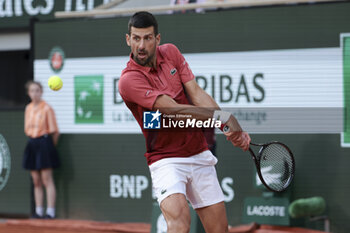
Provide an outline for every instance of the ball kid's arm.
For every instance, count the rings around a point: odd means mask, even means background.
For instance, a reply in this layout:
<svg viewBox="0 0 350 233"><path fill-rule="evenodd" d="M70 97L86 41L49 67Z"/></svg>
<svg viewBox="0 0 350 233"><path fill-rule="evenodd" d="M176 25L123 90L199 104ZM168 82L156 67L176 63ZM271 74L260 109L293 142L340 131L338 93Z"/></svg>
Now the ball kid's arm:
<svg viewBox="0 0 350 233"><path fill-rule="evenodd" d="M57 146L58 140L60 135L59 132L55 132L51 134L54 145Z"/></svg>

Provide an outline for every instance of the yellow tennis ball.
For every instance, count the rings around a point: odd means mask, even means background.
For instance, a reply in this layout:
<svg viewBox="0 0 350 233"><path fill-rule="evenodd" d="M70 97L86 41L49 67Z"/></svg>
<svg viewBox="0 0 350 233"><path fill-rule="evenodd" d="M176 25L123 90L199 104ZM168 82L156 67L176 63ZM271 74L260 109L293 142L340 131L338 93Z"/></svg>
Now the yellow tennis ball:
<svg viewBox="0 0 350 233"><path fill-rule="evenodd" d="M63 83L60 77L58 76L51 76L48 81L48 85L52 90L57 91L61 89L63 85Z"/></svg>

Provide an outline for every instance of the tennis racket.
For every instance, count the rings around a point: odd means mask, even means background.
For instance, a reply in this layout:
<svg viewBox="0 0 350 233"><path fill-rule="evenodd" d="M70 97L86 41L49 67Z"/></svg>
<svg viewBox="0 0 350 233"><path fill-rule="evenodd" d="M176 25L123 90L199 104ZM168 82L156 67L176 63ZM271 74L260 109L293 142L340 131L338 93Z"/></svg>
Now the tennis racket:
<svg viewBox="0 0 350 233"><path fill-rule="evenodd" d="M294 157L292 152L286 145L278 141L274 141L263 144L250 143L251 146L261 147L256 155L250 146L249 151L256 166L257 173L260 180L263 185L269 190L275 192L282 192L288 188L292 181L294 177L295 169L295 162ZM229 127L224 125L223 130L225 132L229 132Z"/></svg>
<svg viewBox="0 0 350 233"><path fill-rule="evenodd" d="M11 165L11 161L10 152L8 145L6 142L5 138L0 133L0 191L4 188L8 180L10 172Z"/></svg>
<svg viewBox="0 0 350 233"><path fill-rule="evenodd" d="M294 157L292 152L286 145L278 141L274 141L263 144L250 143L251 146L261 147L256 155L250 146L249 151L256 166L257 173L260 180L265 187L269 190L275 192L282 192L288 188L292 181L294 177L295 171L295 162Z"/></svg>

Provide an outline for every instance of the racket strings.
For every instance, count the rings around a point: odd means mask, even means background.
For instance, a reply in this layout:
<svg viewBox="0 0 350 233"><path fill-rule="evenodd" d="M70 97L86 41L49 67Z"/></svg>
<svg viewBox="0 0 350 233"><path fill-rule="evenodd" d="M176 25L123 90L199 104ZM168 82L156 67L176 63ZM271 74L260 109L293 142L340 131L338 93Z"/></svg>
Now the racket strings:
<svg viewBox="0 0 350 233"><path fill-rule="evenodd" d="M287 149L283 146L279 144L270 144L264 148L261 152L260 165L261 173L262 177L267 185L274 190L280 191L285 189L291 181L294 171L294 165L292 157Z"/></svg>

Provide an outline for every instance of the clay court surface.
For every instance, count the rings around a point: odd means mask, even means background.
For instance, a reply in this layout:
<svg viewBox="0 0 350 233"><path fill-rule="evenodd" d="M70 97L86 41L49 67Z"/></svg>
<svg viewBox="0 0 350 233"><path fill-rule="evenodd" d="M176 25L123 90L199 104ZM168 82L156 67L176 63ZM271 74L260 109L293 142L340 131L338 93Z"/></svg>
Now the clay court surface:
<svg viewBox="0 0 350 233"><path fill-rule="evenodd" d="M151 225L146 223L114 223L78 220L44 220L24 219L17 220L13 219L7 220L5 219L0 221L0 233L78 233L82 232L89 233L150 233L151 229ZM229 232L232 233L290 233L294 232L311 233L321 233L321 231L308 230L306 229L291 227L284 227L263 225L253 224L245 225L233 227L230 227Z"/></svg>
<svg viewBox="0 0 350 233"><path fill-rule="evenodd" d="M31 220L5 220L0 223L0 233L62 233L78 233L82 232L89 233L142 233L149 233L151 228L151 224L141 223L112 223L91 221L77 220Z"/></svg>

